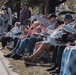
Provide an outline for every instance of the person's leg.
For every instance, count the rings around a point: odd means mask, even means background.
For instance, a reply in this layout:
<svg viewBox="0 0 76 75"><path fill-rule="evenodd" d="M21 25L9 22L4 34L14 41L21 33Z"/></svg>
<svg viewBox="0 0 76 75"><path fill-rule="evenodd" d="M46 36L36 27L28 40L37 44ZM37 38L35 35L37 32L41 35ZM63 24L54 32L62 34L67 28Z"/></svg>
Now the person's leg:
<svg viewBox="0 0 76 75"><path fill-rule="evenodd" d="M6 43L6 38L4 37L2 37L2 47L5 47Z"/></svg>
<svg viewBox="0 0 76 75"><path fill-rule="evenodd" d="M21 40L19 38L16 46L12 51L5 55L3 56L8 57L9 57L16 52L18 47L19 47L20 43Z"/></svg>
<svg viewBox="0 0 76 75"><path fill-rule="evenodd" d="M25 49L26 45L27 46L29 39L30 38L27 38L23 40L22 39L19 46L17 50L16 49L16 53L11 57L13 58L17 60L17 59L21 59L24 53Z"/></svg>
<svg viewBox="0 0 76 75"><path fill-rule="evenodd" d="M7 41L11 40L10 39L10 37L2 37L2 47L5 47L7 45Z"/></svg>
<svg viewBox="0 0 76 75"><path fill-rule="evenodd" d="M21 40L20 45L18 48L16 53L17 55L21 55L21 57L24 53L25 49L26 48L29 41L29 38L25 38L27 39Z"/></svg>
<svg viewBox="0 0 76 75"><path fill-rule="evenodd" d="M40 55L52 45L49 43L42 43L40 47L38 48L36 52L35 52L30 56L28 56L27 58L23 58L27 61L30 60L31 61L35 61L38 56Z"/></svg>
<svg viewBox="0 0 76 75"><path fill-rule="evenodd" d="M21 39L19 39L18 38L17 43L15 47L11 52L16 52L20 45Z"/></svg>
<svg viewBox="0 0 76 75"><path fill-rule="evenodd" d="M53 63L50 68L45 71L48 71L54 70L59 66L56 64L56 60L58 49L59 45L58 45L56 46L55 46L52 53L52 57L51 62Z"/></svg>
<svg viewBox="0 0 76 75"><path fill-rule="evenodd" d="M58 50L59 45L57 45L54 49L52 55L52 63L56 63L56 59Z"/></svg>
<svg viewBox="0 0 76 75"><path fill-rule="evenodd" d="M31 37L27 46L27 53L28 53L32 54L35 46L36 42L44 40L41 38L35 37Z"/></svg>
<svg viewBox="0 0 76 75"><path fill-rule="evenodd" d="M1 46L0 50L4 49L7 44L7 40L8 41L12 38L8 37L2 37L2 48Z"/></svg>
<svg viewBox="0 0 76 75"><path fill-rule="evenodd" d="M16 45L19 39L20 38L15 38L14 41L14 49Z"/></svg>
<svg viewBox="0 0 76 75"><path fill-rule="evenodd" d="M53 73L60 73L60 69L61 63L62 54L66 46L64 45L60 45L58 48L56 60L55 64L57 65L57 69L56 67L55 70L50 71Z"/></svg>
<svg viewBox="0 0 76 75"><path fill-rule="evenodd" d="M15 48L17 45L17 43L20 44L18 43L20 39L19 38L15 38L14 37L13 42L10 46L6 46L7 49L11 49L11 50Z"/></svg>
<svg viewBox="0 0 76 75"><path fill-rule="evenodd" d="M37 49L41 46L42 42L41 40L41 42L37 42L35 45L35 47L34 51L35 53Z"/></svg>
<svg viewBox="0 0 76 75"><path fill-rule="evenodd" d="M29 40L29 41L26 48L27 49L27 53L30 54L34 53L33 52L34 47L36 42L37 42L37 38L35 37L31 37Z"/></svg>
<svg viewBox="0 0 76 75"><path fill-rule="evenodd" d="M57 53L56 63L57 63L59 67L59 69L61 65L62 55L64 50L66 46L64 45L60 45Z"/></svg>

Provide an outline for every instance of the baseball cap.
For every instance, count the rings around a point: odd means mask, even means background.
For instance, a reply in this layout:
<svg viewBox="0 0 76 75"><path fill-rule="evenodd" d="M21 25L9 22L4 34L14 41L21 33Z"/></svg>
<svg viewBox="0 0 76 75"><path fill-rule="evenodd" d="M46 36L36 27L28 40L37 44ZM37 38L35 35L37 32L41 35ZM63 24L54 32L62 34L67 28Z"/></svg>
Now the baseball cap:
<svg viewBox="0 0 76 75"><path fill-rule="evenodd" d="M64 20L68 19L72 19L73 21L73 18L71 14L66 14L64 18Z"/></svg>

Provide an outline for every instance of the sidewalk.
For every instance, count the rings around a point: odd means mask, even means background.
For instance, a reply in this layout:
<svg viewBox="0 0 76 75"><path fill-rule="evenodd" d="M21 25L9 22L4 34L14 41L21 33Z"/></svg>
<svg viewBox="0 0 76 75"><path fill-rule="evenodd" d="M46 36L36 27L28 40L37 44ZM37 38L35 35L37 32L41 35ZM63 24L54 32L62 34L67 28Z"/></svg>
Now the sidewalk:
<svg viewBox="0 0 76 75"><path fill-rule="evenodd" d="M4 58L3 54L0 50L0 75L20 75L14 72L13 71L12 67L9 62L6 58Z"/></svg>

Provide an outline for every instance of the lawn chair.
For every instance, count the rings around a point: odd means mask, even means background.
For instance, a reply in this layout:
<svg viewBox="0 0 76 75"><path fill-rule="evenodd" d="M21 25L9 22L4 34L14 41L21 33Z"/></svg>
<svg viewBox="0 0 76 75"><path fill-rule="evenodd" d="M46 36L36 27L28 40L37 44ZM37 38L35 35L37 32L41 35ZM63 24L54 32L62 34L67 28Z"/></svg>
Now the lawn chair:
<svg viewBox="0 0 76 75"><path fill-rule="evenodd" d="M42 60L46 63L50 63L51 61L52 55L52 51L54 48L54 46L51 47L43 52L43 54L38 57L37 60L38 62L38 60Z"/></svg>

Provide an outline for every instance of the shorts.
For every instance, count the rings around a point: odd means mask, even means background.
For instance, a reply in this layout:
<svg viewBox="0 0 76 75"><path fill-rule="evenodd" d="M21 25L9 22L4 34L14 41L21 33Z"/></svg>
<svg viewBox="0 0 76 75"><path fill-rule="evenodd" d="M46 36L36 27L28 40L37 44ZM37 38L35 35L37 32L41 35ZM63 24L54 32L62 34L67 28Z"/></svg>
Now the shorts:
<svg viewBox="0 0 76 75"><path fill-rule="evenodd" d="M20 25L23 25L28 26L28 22L26 21L27 22L22 21L21 20Z"/></svg>

